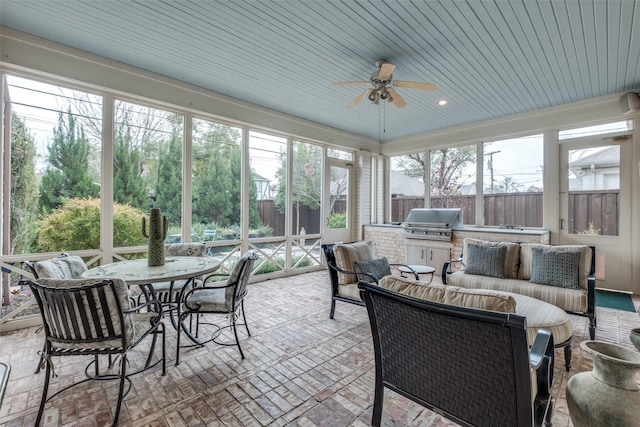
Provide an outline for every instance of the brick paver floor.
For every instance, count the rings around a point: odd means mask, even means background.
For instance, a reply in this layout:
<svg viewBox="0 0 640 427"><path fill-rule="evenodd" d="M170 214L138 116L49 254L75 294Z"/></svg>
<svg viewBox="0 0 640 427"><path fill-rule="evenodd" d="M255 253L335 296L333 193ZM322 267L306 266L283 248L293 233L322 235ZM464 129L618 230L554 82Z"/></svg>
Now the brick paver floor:
<svg viewBox="0 0 640 427"><path fill-rule="evenodd" d="M248 338L241 328L241 342L247 359L241 361L237 348L210 344L181 351L181 365L175 366L175 332L167 319L167 376L161 377L159 367L133 377L133 387L125 399L120 418L121 426L285 426L370 426L373 399L374 361L366 308L338 302L334 321L329 319L329 285L326 271L318 271L292 277L270 280L251 285L245 303L252 336ZM29 328L0 335L0 360L11 364L12 372L0 414L0 426L33 426L45 375L34 373L44 334L35 328ZM117 381L90 381L60 394L45 406L43 426L103 426L111 423L117 392ZM561 363L556 363L555 372L553 426L571 427L564 395L567 379L575 373L591 369L591 361L583 355L579 345L588 335L588 319L571 315L574 325L572 371L566 374ZM383 424L387 426L452 426L457 425L390 391L385 391ZM598 308L597 339L632 347L628 337L630 329L640 326L639 314ZM83 377L86 363L77 358L54 358L56 377L51 380L51 391ZM144 359L144 345L130 353L131 370ZM563 361L563 350L557 350L556 359Z"/></svg>

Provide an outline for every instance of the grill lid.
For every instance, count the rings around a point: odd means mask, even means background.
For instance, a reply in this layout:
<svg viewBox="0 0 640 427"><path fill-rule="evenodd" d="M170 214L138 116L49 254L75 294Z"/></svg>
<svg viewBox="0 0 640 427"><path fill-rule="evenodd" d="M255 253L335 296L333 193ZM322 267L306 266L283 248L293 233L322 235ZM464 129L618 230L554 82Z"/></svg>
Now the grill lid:
<svg viewBox="0 0 640 427"><path fill-rule="evenodd" d="M462 215L463 217L462 209L458 208L451 209L441 208L415 208L410 211L406 219L404 226L405 228L422 227L426 225L447 228L457 228L462 227L463 223Z"/></svg>

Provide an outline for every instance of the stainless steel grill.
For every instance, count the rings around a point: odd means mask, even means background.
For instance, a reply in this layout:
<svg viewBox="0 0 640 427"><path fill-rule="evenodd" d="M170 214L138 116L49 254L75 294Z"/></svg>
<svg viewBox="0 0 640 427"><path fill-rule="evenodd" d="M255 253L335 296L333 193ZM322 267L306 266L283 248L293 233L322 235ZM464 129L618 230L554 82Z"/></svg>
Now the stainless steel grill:
<svg viewBox="0 0 640 427"><path fill-rule="evenodd" d="M403 226L404 230L403 233L405 237L417 239L431 240L452 241L452 232L454 228L462 227L463 223L462 216L462 209L441 209L417 208L410 211Z"/></svg>

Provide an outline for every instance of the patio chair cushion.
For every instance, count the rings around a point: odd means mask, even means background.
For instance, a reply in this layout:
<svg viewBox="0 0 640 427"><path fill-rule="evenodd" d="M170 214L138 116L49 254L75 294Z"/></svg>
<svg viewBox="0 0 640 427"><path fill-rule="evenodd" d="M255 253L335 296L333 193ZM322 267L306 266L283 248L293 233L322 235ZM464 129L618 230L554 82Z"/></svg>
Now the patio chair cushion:
<svg viewBox="0 0 640 427"><path fill-rule="evenodd" d="M81 257L77 256L61 256L47 260L39 261L34 264L34 268L39 278L67 279L78 278L88 269Z"/></svg>
<svg viewBox="0 0 640 427"><path fill-rule="evenodd" d="M428 285L421 282L410 279L397 276L386 276L380 280L379 285L383 287L398 293L420 299L446 304L471 308L511 313L516 313L516 302L513 296L501 292L482 289L469 289L447 285L435 284Z"/></svg>
<svg viewBox="0 0 640 427"><path fill-rule="evenodd" d="M374 259L373 246L371 241L358 241L360 242L346 243L338 243L334 245L334 250L337 267L346 271L355 272L355 261L366 261ZM345 274L337 271L338 281L338 285L345 285L353 283L357 283L358 280L356 275Z"/></svg>
<svg viewBox="0 0 640 427"><path fill-rule="evenodd" d="M124 334L126 335L128 343L136 343L135 338L143 335L150 327L150 319L158 314L152 312L150 313L125 313L123 317L124 321ZM44 286L59 288L63 288L78 287L102 282L104 279L56 279L42 278L37 281ZM96 310L97 315L101 318L110 318L113 324L115 330L120 330L122 326L119 321L120 313L113 299L113 295L107 294L107 302L108 312L102 312L102 304L98 304ZM63 342L58 342L54 343L56 348L67 348L71 349L86 348L117 348L121 347L121 340L114 340L95 343L79 343L71 344ZM126 310L130 308L129 288L123 279L112 278L116 292L116 296L119 300L121 309ZM86 300L84 303L85 307L92 307ZM135 330L137 325L138 331Z"/></svg>

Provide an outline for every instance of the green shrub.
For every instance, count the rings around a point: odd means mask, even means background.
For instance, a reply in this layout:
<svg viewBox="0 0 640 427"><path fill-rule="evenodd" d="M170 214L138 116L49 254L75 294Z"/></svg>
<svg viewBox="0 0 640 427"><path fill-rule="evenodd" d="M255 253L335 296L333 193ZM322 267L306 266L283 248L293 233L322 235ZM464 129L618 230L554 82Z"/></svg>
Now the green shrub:
<svg viewBox="0 0 640 427"><path fill-rule="evenodd" d="M341 212L343 213L332 213L330 216L329 222L330 228L335 229L345 229L347 225L346 218L346 212Z"/></svg>
<svg viewBox="0 0 640 427"><path fill-rule="evenodd" d="M65 203L40 220L37 239L41 252L55 252L88 249L100 249L100 199L89 198L87 199L70 199ZM146 244L147 240L142 234L141 227L143 212L130 206L114 203L114 209L113 224L114 228L113 243L115 247L140 246Z"/></svg>

